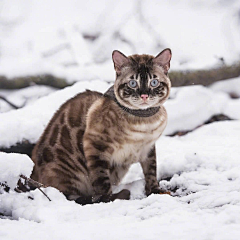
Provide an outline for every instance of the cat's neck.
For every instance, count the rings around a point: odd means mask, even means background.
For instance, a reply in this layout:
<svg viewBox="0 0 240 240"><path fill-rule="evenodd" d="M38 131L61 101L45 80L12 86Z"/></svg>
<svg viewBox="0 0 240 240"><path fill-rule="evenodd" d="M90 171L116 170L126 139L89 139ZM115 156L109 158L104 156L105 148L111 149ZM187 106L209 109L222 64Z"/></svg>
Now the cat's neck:
<svg viewBox="0 0 240 240"><path fill-rule="evenodd" d="M114 86L112 86L105 92L104 97L107 97L115 101L118 105L120 107L126 112L135 116L142 117L150 117L154 115L159 112L160 108L161 107L152 107L145 109L131 109L124 106L119 103L116 98L114 91Z"/></svg>

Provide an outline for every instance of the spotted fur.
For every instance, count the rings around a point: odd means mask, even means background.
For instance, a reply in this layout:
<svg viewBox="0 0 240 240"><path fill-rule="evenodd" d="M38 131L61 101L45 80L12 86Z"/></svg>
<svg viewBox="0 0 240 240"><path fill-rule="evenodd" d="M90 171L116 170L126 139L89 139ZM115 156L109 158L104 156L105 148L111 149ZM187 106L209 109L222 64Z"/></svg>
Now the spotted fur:
<svg viewBox="0 0 240 240"><path fill-rule="evenodd" d="M155 143L162 133L167 124L167 113L162 104L168 99L171 84L166 71L170 67L171 51L167 48L155 57L148 55L134 55L127 57L118 51L113 51L113 60L116 73L116 80L112 92L113 96L92 91L88 91L79 94L62 105L52 118L34 149L32 157L35 164L32 178L48 186L52 186L58 189L66 195L68 199L81 203L107 202L117 198L129 200L130 194L127 189L117 194L112 194L112 186L118 184L127 172L131 164L139 162L142 167L146 183L146 195L153 193L161 193L156 176L156 160ZM150 107L157 110L151 115L146 115L141 116L141 112L146 112ZM137 87L133 88L129 87L129 80L137 81ZM158 84L155 88L151 86L152 79L157 79ZM138 115L131 114L134 110L138 110ZM142 94L148 95L147 99L143 100Z"/></svg>

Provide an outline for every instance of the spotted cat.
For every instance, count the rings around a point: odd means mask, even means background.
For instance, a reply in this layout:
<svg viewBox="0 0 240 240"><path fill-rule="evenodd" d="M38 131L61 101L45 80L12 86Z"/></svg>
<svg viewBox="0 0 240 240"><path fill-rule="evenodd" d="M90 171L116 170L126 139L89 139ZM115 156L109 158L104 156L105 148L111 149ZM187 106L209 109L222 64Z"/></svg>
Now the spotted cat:
<svg viewBox="0 0 240 240"><path fill-rule="evenodd" d="M112 194L112 186L118 184L127 172L131 164L139 162L142 167L145 178L145 190L147 196L153 193L163 193L159 188L156 176L156 158L155 143L165 129L167 122L167 114L163 104L169 96L171 84L168 73L172 53L170 49L165 49L155 57L150 55L132 55L128 57L118 51L113 51L112 57L116 74L115 84L104 94L88 90L75 96L62 105L52 118L33 151L32 158L35 164L32 178L46 185L57 188L69 199L81 204L112 201L117 198L122 199L130 199L130 192L126 189L116 194Z"/></svg>

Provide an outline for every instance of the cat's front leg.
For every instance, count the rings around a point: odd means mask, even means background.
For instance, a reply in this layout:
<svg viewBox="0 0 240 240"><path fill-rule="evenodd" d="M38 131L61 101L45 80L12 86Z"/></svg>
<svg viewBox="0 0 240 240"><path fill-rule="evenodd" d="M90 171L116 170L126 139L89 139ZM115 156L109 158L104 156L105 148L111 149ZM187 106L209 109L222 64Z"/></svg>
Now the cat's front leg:
<svg viewBox="0 0 240 240"><path fill-rule="evenodd" d="M110 180L109 175L109 163L106 159L102 158L100 153L96 153L96 154L86 156L88 169L89 169L89 175L90 181L92 185L93 190L93 194L92 199L93 203L100 202L107 202L111 201L111 197L112 193Z"/></svg>
<svg viewBox="0 0 240 240"><path fill-rule="evenodd" d="M92 203L107 202L113 201L117 199L121 199L128 200L130 197L130 191L126 189L124 189L118 193L112 194L110 178L109 161L105 159L100 157L102 155L100 154L98 155L91 155L87 157L88 161L88 165L90 180L92 184L94 195L93 193L92 199Z"/></svg>
<svg viewBox="0 0 240 240"><path fill-rule="evenodd" d="M165 192L159 188L159 185L157 180L156 167L156 154L155 145L149 152L146 160L141 162L141 164L145 178L145 192L147 196L148 196L153 193L156 194L169 194L169 192Z"/></svg>

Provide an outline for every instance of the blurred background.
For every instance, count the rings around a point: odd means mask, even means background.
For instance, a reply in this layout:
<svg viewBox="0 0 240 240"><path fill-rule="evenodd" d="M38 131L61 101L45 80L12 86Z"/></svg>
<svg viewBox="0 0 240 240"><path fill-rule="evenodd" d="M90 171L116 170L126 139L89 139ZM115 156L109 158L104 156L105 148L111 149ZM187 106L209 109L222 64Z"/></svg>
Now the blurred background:
<svg viewBox="0 0 240 240"><path fill-rule="evenodd" d="M91 0L87 1L79 0L0 0L0 90L0 106L3 112L7 100L19 106L23 105L26 100L32 100L51 92L55 89L43 87L24 91L24 98L8 90L27 87L36 84L46 85L58 88L62 88L77 81L102 79L102 81L113 82L115 77L111 56L113 50L118 49L126 55L147 53L146 54L156 55L166 47L171 48L173 53L170 75L174 87L195 84L208 85L216 81L240 76L240 0L122 0L118 1L108 0Z"/></svg>

